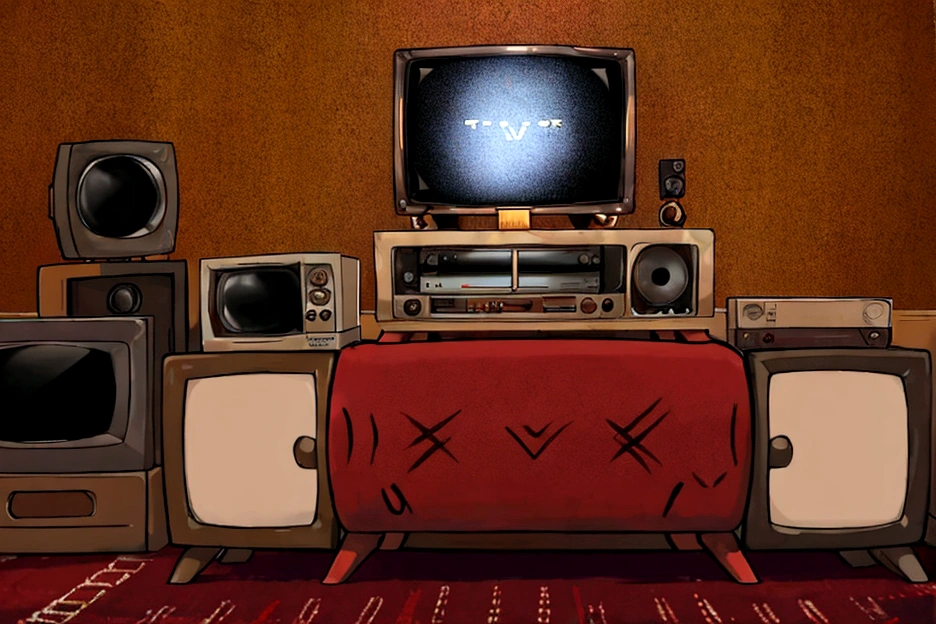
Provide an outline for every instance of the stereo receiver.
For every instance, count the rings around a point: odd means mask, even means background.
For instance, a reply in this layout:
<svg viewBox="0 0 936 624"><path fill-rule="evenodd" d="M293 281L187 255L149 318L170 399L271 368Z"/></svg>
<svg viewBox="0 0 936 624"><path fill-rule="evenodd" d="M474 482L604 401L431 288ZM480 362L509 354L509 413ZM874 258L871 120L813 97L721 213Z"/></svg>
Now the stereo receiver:
<svg viewBox="0 0 936 624"><path fill-rule="evenodd" d="M733 345L742 350L820 347L887 347L891 340L892 301L884 298L731 298L727 299L728 339Z"/></svg>
<svg viewBox="0 0 936 624"><path fill-rule="evenodd" d="M699 318L713 316L714 233L709 230L606 230L461 231L375 232L375 261L378 293L377 320L382 323L399 323L398 329L465 329L466 323L483 322L483 329L498 329L501 322L514 329L517 322L534 323L537 329L555 329L591 329L596 328L621 329L621 322L634 329L705 329Z"/></svg>

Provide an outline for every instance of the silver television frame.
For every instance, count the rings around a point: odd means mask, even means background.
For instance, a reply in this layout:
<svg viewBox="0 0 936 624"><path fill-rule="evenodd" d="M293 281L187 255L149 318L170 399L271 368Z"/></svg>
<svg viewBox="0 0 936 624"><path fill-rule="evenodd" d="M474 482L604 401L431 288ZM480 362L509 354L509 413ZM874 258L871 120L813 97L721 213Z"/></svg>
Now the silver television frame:
<svg viewBox="0 0 936 624"><path fill-rule="evenodd" d="M462 47L448 47L396 50L394 57L393 157L395 205L397 214L410 216L429 215L495 215L499 209L529 209L532 214L552 214L556 215L591 214L624 215L634 212L634 186L636 155L636 75L634 50L626 48L598 48L552 45L483 45ZM577 58L591 58L617 61L621 68L624 89L623 154L618 192L621 201L608 203L585 203L568 205L532 206L509 205L501 206L463 206L430 204L411 200L406 186L405 139L405 99L409 62L437 58L511 56L555 56Z"/></svg>

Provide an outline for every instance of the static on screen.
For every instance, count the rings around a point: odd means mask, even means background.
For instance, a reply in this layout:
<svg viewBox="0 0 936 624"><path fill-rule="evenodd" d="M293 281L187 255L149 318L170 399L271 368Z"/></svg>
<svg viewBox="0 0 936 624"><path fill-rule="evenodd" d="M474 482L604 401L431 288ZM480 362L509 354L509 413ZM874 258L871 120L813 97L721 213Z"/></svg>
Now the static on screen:
<svg viewBox="0 0 936 624"><path fill-rule="evenodd" d="M468 206L557 205L619 201L624 140L623 86L617 63L594 59L542 56L495 56L421 61L410 65L405 123L407 182L410 199L430 204Z"/></svg>

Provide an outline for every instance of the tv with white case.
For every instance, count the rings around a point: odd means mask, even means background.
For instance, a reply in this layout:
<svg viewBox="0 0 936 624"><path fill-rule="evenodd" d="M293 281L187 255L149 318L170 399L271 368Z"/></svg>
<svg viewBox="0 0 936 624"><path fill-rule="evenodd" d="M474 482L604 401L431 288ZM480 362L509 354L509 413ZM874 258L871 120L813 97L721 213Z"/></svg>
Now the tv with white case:
<svg viewBox="0 0 936 624"><path fill-rule="evenodd" d="M931 363L929 351L892 348L808 348L749 352L747 356L752 391L755 444L751 497L743 531L745 544L751 549L824 549L844 551L847 559L860 550L913 580L927 580L908 546L921 540L927 518L931 444Z"/></svg>

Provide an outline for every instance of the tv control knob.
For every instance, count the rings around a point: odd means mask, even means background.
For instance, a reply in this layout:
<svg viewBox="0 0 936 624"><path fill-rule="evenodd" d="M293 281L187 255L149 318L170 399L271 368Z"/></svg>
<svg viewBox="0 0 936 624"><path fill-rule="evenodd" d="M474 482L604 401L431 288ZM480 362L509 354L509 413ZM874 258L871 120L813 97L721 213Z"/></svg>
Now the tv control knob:
<svg viewBox="0 0 936 624"><path fill-rule="evenodd" d="M590 298L586 298L581 301L580 305L580 309L583 313L588 314L592 314L597 310L598 306L594 300Z"/></svg>
<svg viewBox="0 0 936 624"><path fill-rule="evenodd" d="M307 311L305 315L305 319L310 322L314 322L316 320L317 316L316 310L312 309L311 309ZM323 311L323 314L328 311L326 310L327 311Z"/></svg>
<svg viewBox="0 0 936 624"><path fill-rule="evenodd" d="M414 282L416 278L414 273L411 271L406 271L403 275L403 279L404 283L410 284Z"/></svg>
<svg viewBox="0 0 936 624"><path fill-rule="evenodd" d="M748 304L743 308L743 312L744 316L750 320L754 321L762 317L764 313L764 308L757 304Z"/></svg>
<svg viewBox="0 0 936 624"><path fill-rule="evenodd" d="M326 289L316 289L311 291L309 296L310 300L314 305L321 306L326 305L330 301L331 295L330 291Z"/></svg>
<svg viewBox="0 0 936 624"><path fill-rule="evenodd" d="M325 286L328 282L328 273L323 269L319 268L311 271L309 278L311 283L317 286Z"/></svg>
<svg viewBox="0 0 936 624"><path fill-rule="evenodd" d="M142 296L138 287L133 284L119 284L112 289L108 295L107 304L108 309L115 314L131 314L138 311L142 302Z"/></svg>
<svg viewBox="0 0 936 624"><path fill-rule="evenodd" d="M332 314L331 310L326 309L322 310L319 314L319 318L323 321L327 321L331 318Z"/></svg>
<svg viewBox="0 0 936 624"><path fill-rule="evenodd" d="M770 344L774 342L774 336L772 333L768 332L763 335L762 340L765 344Z"/></svg>
<svg viewBox="0 0 936 624"><path fill-rule="evenodd" d="M614 308L614 303L613 299L609 298L605 298L602 302L601 307L603 311L607 313L611 312Z"/></svg>
<svg viewBox="0 0 936 624"><path fill-rule="evenodd" d="M404 302L403 306L403 310L406 315L411 316L416 316L421 312L422 306L421 302L417 299L409 299Z"/></svg>
<svg viewBox="0 0 936 624"><path fill-rule="evenodd" d="M586 265L590 263L591 261L589 254L585 253L583 253L579 255L578 260L580 264Z"/></svg>
<svg viewBox="0 0 936 624"><path fill-rule="evenodd" d="M881 335L880 333L876 331L872 331L871 333L870 331L869 338L872 340L877 340L879 339Z"/></svg>

